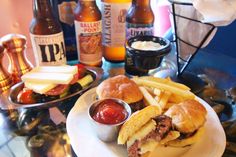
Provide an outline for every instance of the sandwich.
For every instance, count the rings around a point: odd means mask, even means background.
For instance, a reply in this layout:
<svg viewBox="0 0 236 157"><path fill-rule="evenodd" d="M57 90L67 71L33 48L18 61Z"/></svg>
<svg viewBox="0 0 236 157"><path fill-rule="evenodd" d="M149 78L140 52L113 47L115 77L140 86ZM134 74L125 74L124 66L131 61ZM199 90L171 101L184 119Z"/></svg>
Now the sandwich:
<svg viewBox="0 0 236 157"><path fill-rule="evenodd" d="M172 118L172 122L174 130L176 130L180 132L180 136L176 139L172 141L167 142L166 144L170 146L177 147L183 147L191 145L197 142L202 136L204 132L204 124L206 120L206 116L207 112L204 106L196 100L192 99L193 100L187 100L180 103L169 108L164 114Z"/></svg>
<svg viewBox="0 0 236 157"><path fill-rule="evenodd" d="M144 108L143 97L143 95L140 90L138 86L135 82L131 80L127 77L123 75L117 75L117 76L110 78L109 78L105 80L97 87L96 92L98 96L99 99L110 98L117 98L122 100L129 104L133 112L141 109Z"/></svg>
<svg viewBox="0 0 236 157"><path fill-rule="evenodd" d="M71 93L77 92L87 85L93 81L93 77L90 74L86 73L86 69L84 67L80 66L72 66L64 65L62 66L39 66L34 68L29 72L23 75L21 78L24 84L24 88L20 91L17 97L17 102L20 103L25 104L40 103L49 101L64 97Z"/></svg>
<svg viewBox="0 0 236 157"><path fill-rule="evenodd" d="M166 136L171 129L172 127L172 122L170 117L163 115L161 115L161 112L157 106L149 106L133 114L122 126L119 132L117 140L118 144L126 144L127 147L128 157L138 157L147 153L153 149L154 149L156 143L160 141ZM149 143L154 143L155 144L151 144Z"/></svg>
<svg viewBox="0 0 236 157"><path fill-rule="evenodd" d="M159 108L155 106L149 106L133 114L122 126L119 132L118 138L117 140L118 144L125 144L127 148L128 157L148 156L154 149L158 149L158 146L163 145L170 147L182 147L194 144L202 136L203 132L203 128L206 118L206 111L204 107L200 103L195 100L188 100L177 105L170 107L162 116Z"/></svg>

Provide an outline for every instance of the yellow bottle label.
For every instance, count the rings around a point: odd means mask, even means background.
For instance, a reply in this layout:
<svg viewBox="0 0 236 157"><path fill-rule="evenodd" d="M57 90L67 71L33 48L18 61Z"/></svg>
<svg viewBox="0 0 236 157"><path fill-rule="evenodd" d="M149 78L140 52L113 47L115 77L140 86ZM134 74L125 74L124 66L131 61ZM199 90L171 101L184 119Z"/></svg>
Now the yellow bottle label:
<svg viewBox="0 0 236 157"><path fill-rule="evenodd" d="M75 21L76 38L77 44L77 48L79 59L80 62L86 64L90 65L94 65L97 63L101 62L102 56L102 32L101 34L102 28L102 23L100 19L99 21L91 22L83 22Z"/></svg>
<svg viewBox="0 0 236 157"><path fill-rule="evenodd" d="M132 3L126 2L128 3L110 3L102 2L102 24L103 40L103 45L109 47L123 47L125 42L125 24L127 11L129 8L131 4Z"/></svg>

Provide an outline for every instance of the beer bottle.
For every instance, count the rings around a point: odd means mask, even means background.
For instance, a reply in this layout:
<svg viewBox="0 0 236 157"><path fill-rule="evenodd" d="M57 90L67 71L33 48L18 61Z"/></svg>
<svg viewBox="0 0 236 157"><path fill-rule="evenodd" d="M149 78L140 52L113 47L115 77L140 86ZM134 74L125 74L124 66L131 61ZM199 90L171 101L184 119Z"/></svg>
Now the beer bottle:
<svg viewBox="0 0 236 157"><path fill-rule="evenodd" d="M102 30L101 13L96 4L95 0L79 0L76 9L74 10L75 18L75 29L76 35L77 47L79 62L86 65L93 66L101 66L102 62Z"/></svg>
<svg viewBox="0 0 236 157"><path fill-rule="evenodd" d="M63 33L60 24L53 13L53 11L50 3L49 0L33 0L33 14L34 16L31 23L30 28L30 33L32 45L36 61L36 65L59 65L66 64L66 56L64 40Z"/></svg>
<svg viewBox="0 0 236 157"><path fill-rule="evenodd" d="M54 10L61 25L63 32L65 42L66 56L67 61L76 60L78 59L77 53L76 42L75 32L74 19L74 9L76 8L78 0L51 0L52 5Z"/></svg>
<svg viewBox="0 0 236 157"><path fill-rule="evenodd" d="M126 17L126 39L128 39L131 37L141 35L153 35L154 31L153 27L154 23L154 15L150 4L150 0L132 0L132 4L128 11L128 13Z"/></svg>
<svg viewBox="0 0 236 157"><path fill-rule="evenodd" d="M131 4L131 0L102 0L102 8L101 6L102 14L102 23L103 41L102 39L103 45L103 54L105 59L112 62L120 62L124 61L125 54L125 50L124 46L125 42L125 22L127 11L129 8Z"/></svg>

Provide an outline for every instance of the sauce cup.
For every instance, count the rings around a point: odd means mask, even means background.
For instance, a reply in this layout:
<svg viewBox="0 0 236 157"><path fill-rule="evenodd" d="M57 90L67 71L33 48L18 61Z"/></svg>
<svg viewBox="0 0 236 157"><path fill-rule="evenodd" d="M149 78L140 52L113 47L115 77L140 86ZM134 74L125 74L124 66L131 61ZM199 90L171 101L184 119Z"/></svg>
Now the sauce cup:
<svg viewBox="0 0 236 157"><path fill-rule="evenodd" d="M120 128L125 121L130 117L131 113L131 109L129 105L125 102L119 99L111 98L106 98L108 99L104 99L93 102L91 106L89 107L88 112L89 117L91 124L99 139L105 142L111 142L117 139L118 133ZM121 120L122 114L124 114L123 118ZM114 110L114 106L117 106L115 108ZM119 110L122 108L124 110ZM116 105L113 104L115 103ZM110 106L108 105L111 104Z"/></svg>
<svg viewBox="0 0 236 157"><path fill-rule="evenodd" d="M171 50L171 46L170 41L164 38L155 36L137 36L130 38L126 43L126 48L125 67L125 72L131 75L136 75L140 76L143 75L147 75L150 69L151 70L157 68L160 64L164 56L166 56ZM148 45L144 45L144 42L148 43L152 43L160 46L155 49L152 48L154 47L148 47ZM141 46L143 44L143 46L135 47L131 46L136 42L140 42Z"/></svg>

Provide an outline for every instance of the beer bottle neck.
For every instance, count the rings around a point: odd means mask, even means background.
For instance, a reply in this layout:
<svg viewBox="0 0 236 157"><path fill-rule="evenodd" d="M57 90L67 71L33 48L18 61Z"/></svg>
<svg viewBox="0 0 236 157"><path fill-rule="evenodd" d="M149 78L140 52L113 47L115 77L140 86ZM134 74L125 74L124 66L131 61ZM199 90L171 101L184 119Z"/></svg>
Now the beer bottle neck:
<svg viewBox="0 0 236 157"><path fill-rule="evenodd" d="M52 8L50 3L49 0L34 0L33 3L33 7L34 17L43 17L52 18L54 17L53 14Z"/></svg>
<svg viewBox="0 0 236 157"><path fill-rule="evenodd" d="M150 4L150 0L132 0L132 5L140 7L151 7Z"/></svg>
<svg viewBox="0 0 236 157"><path fill-rule="evenodd" d="M87 8L96 7L97 7L96 4L95 0L79 0L79 2L82 7L87 7L85 8L89 7Z"/></svg>

